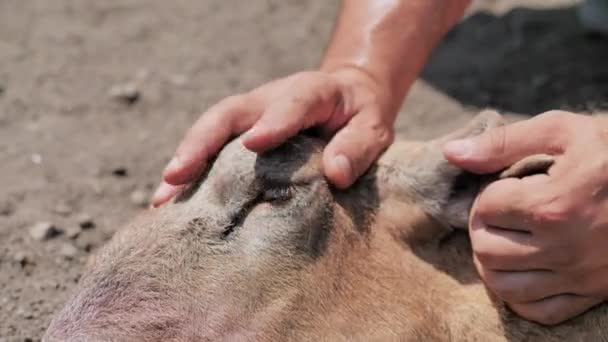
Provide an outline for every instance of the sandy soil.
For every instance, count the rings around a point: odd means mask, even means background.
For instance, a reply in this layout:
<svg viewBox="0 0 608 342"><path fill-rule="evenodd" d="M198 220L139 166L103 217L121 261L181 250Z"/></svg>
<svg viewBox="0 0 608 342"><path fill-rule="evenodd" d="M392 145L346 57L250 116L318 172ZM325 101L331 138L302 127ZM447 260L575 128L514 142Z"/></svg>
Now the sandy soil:
<svg viewBox="0 0 608 342"><path fill-rule="evenodd" d="M298 70L315 68L330 32L338 1L228 0L189 1L137 0L77 1L73 0L2 0L0 8L0 341L38 340L53 314L74 287L89 256L122 224L145 206L145 200L158 180L161 169L184 132L202 110L223 97ZM473 13L446 37L407 100L397 126L401 137L426 138L459 126L481 108L491 106L519 117L549 109L599 110L608 108L608 40L583 34L570 1L485 1L478 5L491 12ZM135 84L141 96L132 104L110 97L111 88L127 83ZM29 230L39 222L48 222L63 233L39 242ZM511 11L512 6L526 7Z"/></svg>

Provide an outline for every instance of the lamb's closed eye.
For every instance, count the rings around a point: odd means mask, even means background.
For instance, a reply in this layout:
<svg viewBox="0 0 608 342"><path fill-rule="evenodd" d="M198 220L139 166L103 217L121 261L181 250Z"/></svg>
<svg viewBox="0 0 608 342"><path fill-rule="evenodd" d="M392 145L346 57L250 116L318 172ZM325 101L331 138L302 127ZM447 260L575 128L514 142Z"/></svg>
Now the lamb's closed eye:
<svg viewBox="0 0 608 342"><path fill-rule="evenodd" d="M275 204L280 204L292 199L294 190L293 186L287 185L281 185L279 186L274 186L267 189L262 192L261 197L261 201L270 203Z"/></svg>

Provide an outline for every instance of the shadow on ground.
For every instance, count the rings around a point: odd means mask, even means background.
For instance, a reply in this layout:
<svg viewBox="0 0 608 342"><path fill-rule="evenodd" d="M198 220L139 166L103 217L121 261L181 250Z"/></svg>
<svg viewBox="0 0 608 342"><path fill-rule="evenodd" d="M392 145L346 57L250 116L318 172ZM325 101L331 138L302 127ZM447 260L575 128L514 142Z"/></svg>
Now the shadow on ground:
<svg viewBox="0 0 608 342"><path fill-rule="evenodd" d="M435 52L422 76L430 84L466 105L477 107L492 107L502 111L532 114L554 109L563 109L577 111L608 110L608 38L586 33L578 20L576 7L540 10L517 8L501 17L486 13L478 13L466 19L450 32Z"/></svg>

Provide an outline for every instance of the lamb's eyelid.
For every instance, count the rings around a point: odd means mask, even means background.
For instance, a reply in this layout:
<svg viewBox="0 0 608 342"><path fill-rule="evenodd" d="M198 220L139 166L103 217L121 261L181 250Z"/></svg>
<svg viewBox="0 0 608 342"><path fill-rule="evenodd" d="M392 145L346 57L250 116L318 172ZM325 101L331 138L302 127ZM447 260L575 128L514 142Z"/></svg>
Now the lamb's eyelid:
<svg viewBox="0 0 608 342"><path fill-rule="evenodd" d="M266 201L279 200L286 200L292 198L296 187L290 184L288 185L275 186L265 189L262 193L262 199Z"/></svg>

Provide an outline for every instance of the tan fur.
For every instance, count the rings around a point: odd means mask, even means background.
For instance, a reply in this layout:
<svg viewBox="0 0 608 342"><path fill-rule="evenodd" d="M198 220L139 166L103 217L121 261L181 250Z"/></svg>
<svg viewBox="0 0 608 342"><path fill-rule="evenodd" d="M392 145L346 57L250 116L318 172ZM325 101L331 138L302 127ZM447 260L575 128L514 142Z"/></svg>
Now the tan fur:
<svg viewBox="0 0 608 342"><path fill-rule="evenodd" d="M521 320L493 300L480 283L471 260L470 246L465 231L451 228L465 225L468 208L484 179L465 174L443 160L438 146L447 139L475 134L499 123L495 114L484 114L471 126L449 137L428 143L396 142L367 174L348 190L339 191L329 186L322 176L320 153L323 144L314 138L298 137L276 150L259 157L247 151L236 141L227 146L202 181L174 203L160 210L148 212L120 231L95 259L80 284L77 292L53 321L45 337L45 341L607 341L608 307L604 305L563 325L549 328ZM263 195L279 184L294 187L291 198L266 203Z"/></svg>

